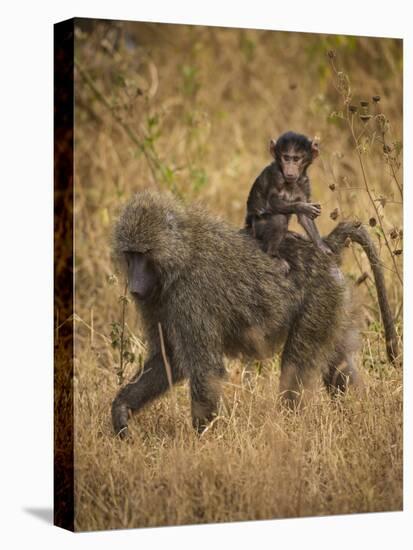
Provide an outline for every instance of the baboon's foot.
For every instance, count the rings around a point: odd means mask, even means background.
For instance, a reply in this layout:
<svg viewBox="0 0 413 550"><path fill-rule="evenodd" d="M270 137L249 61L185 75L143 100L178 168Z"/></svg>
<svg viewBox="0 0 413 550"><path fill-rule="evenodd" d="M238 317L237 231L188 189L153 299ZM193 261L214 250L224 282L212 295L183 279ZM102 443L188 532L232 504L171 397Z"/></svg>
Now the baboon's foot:
<svg viewBox="0 0 413 550"><path fill-rule="evenodd" d="M266 251L269 256L275 260L276 266L278 272L285 276L289 273L290 269L290 264L284 259L279 256L278 247L274 247L274 248L270 246Z"/></svg>
<svg viewBox="0 0 413 550"><path fill-rule="evenodd" d="M363 392L365 388L364 382L358 371L350 359L346 358L346 360L339 364L331 363L329 370L323 377L324 384L329 393L333 397L337 397L341 396L351 389L352 391L357 390L357 392Z"/></svg>
<svg viewBox="0 0 413 550"><path fill-rule="evenodd" d="M302 402L302 393L298 391L285 390L280 393L280 399L282 406L291 411L297 411L301 408Z"/></svg>
<svg viewBox="0 0 413 550"><path fill-rule="evenodd" d="M287 276L290 270L290 264L284 259L277 256L273 256L273 257L277 263L277 270L282 274L286 276Z"/></svg>
<svg viewBox="0 0 413 550"><path fill-rule="evenodd" d="M324 254L329 255L333 255L333 252L327 244L322 241L321 241L318 246L319 248Z"/></svg>
<svg viewBox="0 0 413 550"><path fill-rule="evenodd" d="M286 352L284 348L284 355L282 360L280 382L280 393L281 403L291 410L300 410L313 398L315 387L314 369L309 366L308 370L296 367L294 363L289 363L285 356Z"/></svg>

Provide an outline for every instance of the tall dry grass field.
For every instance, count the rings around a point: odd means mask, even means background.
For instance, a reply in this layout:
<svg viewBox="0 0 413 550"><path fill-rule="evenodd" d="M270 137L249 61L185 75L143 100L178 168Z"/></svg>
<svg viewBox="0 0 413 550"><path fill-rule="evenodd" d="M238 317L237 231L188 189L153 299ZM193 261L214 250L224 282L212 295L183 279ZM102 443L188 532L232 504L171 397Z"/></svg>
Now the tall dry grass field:
<svg viewBox="0 0 413 550"><path fill-rule="evenodd" d="M255 366L250 378L243 376L244 364L229 363L220 415L212 428L198 438L190 426L188 389L184 384L130 420L131 438L125 443L113 437L109 406L119 387L119 350L115 341L125 306L125 345L129 354L123 366L126 381L145 357L145 344L134 309L118 298L124 295L124 281L116 276L110 257L110 231L120 205L136 191L148 187L171 190L186 201L202 200L206 208L239 227L243 224L247 194L256 175L269 161L268 140L289 129L320 138L322 155L310 169L314 199L322 204L323 211L317 222L322 233L328 232L341 219L358 219L369 226L383 262L390 301L402 340L402 45L398 40L137 23L78 22L76 36L75 220L76 332L75 369L75 480L76 530L89 530L397 510L402 510L402 372L387 362L374 284L369 276L357 287L363 319L363 346L357 360L367 385L363 397L351 393L333 403L321 388L312 402L297 415L281 408L278 394L279 358ZM354 244L346 253L344 272L355 281L369 269L365 256Z"/></svg>

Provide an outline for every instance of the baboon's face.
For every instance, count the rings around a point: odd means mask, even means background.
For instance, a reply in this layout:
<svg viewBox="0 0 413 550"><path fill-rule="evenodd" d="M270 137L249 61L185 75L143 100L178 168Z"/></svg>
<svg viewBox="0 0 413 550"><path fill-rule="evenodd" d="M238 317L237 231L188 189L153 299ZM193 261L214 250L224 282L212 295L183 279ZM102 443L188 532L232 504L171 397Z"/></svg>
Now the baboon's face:
<svg viewBox="0 0 413 550"><path fill-rule="evenodd" d="M292 132L285 132L277 141L273 140L270 141L270 152L276 161L283 174L286 184L295 184L301 176L312 162L319 155L319 147L318 143L315 139L310 141L306 136Z"/></svg>
<svg viewBox="0 0 413 550"><path fill-rule="evenodd" d="M128 289L137 302L156 301L160 294L168 289L186 270L191 257L190 234L186 228L187 222L187 216L185 208L170 195L145 191L137 194L124 208L115 224L112 243L112 253L115 264L128 280Z"/></svg>
<svg viewBox="0 0 413 550"><path fill-rule="evenodd" d="M127 271L128 289L134 298L140 300L145 300L151 297L156 287L157 279L156 271L152 260L149 254L140 253L135 251L124 252Z"/></svg>
<svg viewBox="0 0 413 550"><path fill-rule="evenodd" d="M312 159L303 151L295 148L289 148L282 151L280 157L281 170L287 183L292 184L296 182L301 175Z"/></svg>

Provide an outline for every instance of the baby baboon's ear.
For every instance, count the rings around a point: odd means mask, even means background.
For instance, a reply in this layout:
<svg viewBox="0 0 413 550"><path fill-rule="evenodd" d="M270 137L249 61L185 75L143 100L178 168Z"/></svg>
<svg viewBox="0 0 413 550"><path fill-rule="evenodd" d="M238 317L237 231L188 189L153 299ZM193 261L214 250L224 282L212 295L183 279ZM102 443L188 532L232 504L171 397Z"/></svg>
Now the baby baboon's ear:
<svg viewBox="0 0 413 550"><path fill-rule="evenodd" d="M318 156L320 151L319 147L319 143L317 138L314 138L311 143L311 147L312 157L313 160Z"/></svg>
<svg viewBox="0 0 413 550"><path fill-rule="evenodd" d="M270 140L269 149L270 153L273 157L275 160L276 156L276 152L275 150L277 141L273 139Z"/></svg>

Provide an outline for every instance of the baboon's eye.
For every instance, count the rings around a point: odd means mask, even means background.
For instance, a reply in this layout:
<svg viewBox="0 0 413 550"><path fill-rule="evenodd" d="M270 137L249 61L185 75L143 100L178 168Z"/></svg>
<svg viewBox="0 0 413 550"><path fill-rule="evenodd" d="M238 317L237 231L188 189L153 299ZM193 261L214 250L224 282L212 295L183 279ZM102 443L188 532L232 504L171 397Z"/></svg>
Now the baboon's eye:
<svg viewBox="0 0 413 550"><path fill-rule="evenodd" d="M283 159L285 162L289 162L291 158L289 155L283 155Z"/></svg>
<svg viewBox="0 0 413 550"><path fill-rule="evenodd" d="M124 253L127 264L128 265L130 264L133 259L133 256L139 253L135 252L136 251L125 251Z"/></svg>
<svg viewBox="0 0 413 550"><path fill-rule="evenodd" d="M293 159L294 162L296 163L300 161L301 159L302 158L298 156L294 156Z"/></svg>
<svg viewBox="0 0 413 550"><path fill-rule="evenodd" d="M147 250L141 251L134 251L136 250L130 251L126 251L124 252L125 258L128 264L134 259L132 258L147 256L150 252L150 250L148 248Z"/></svg>

